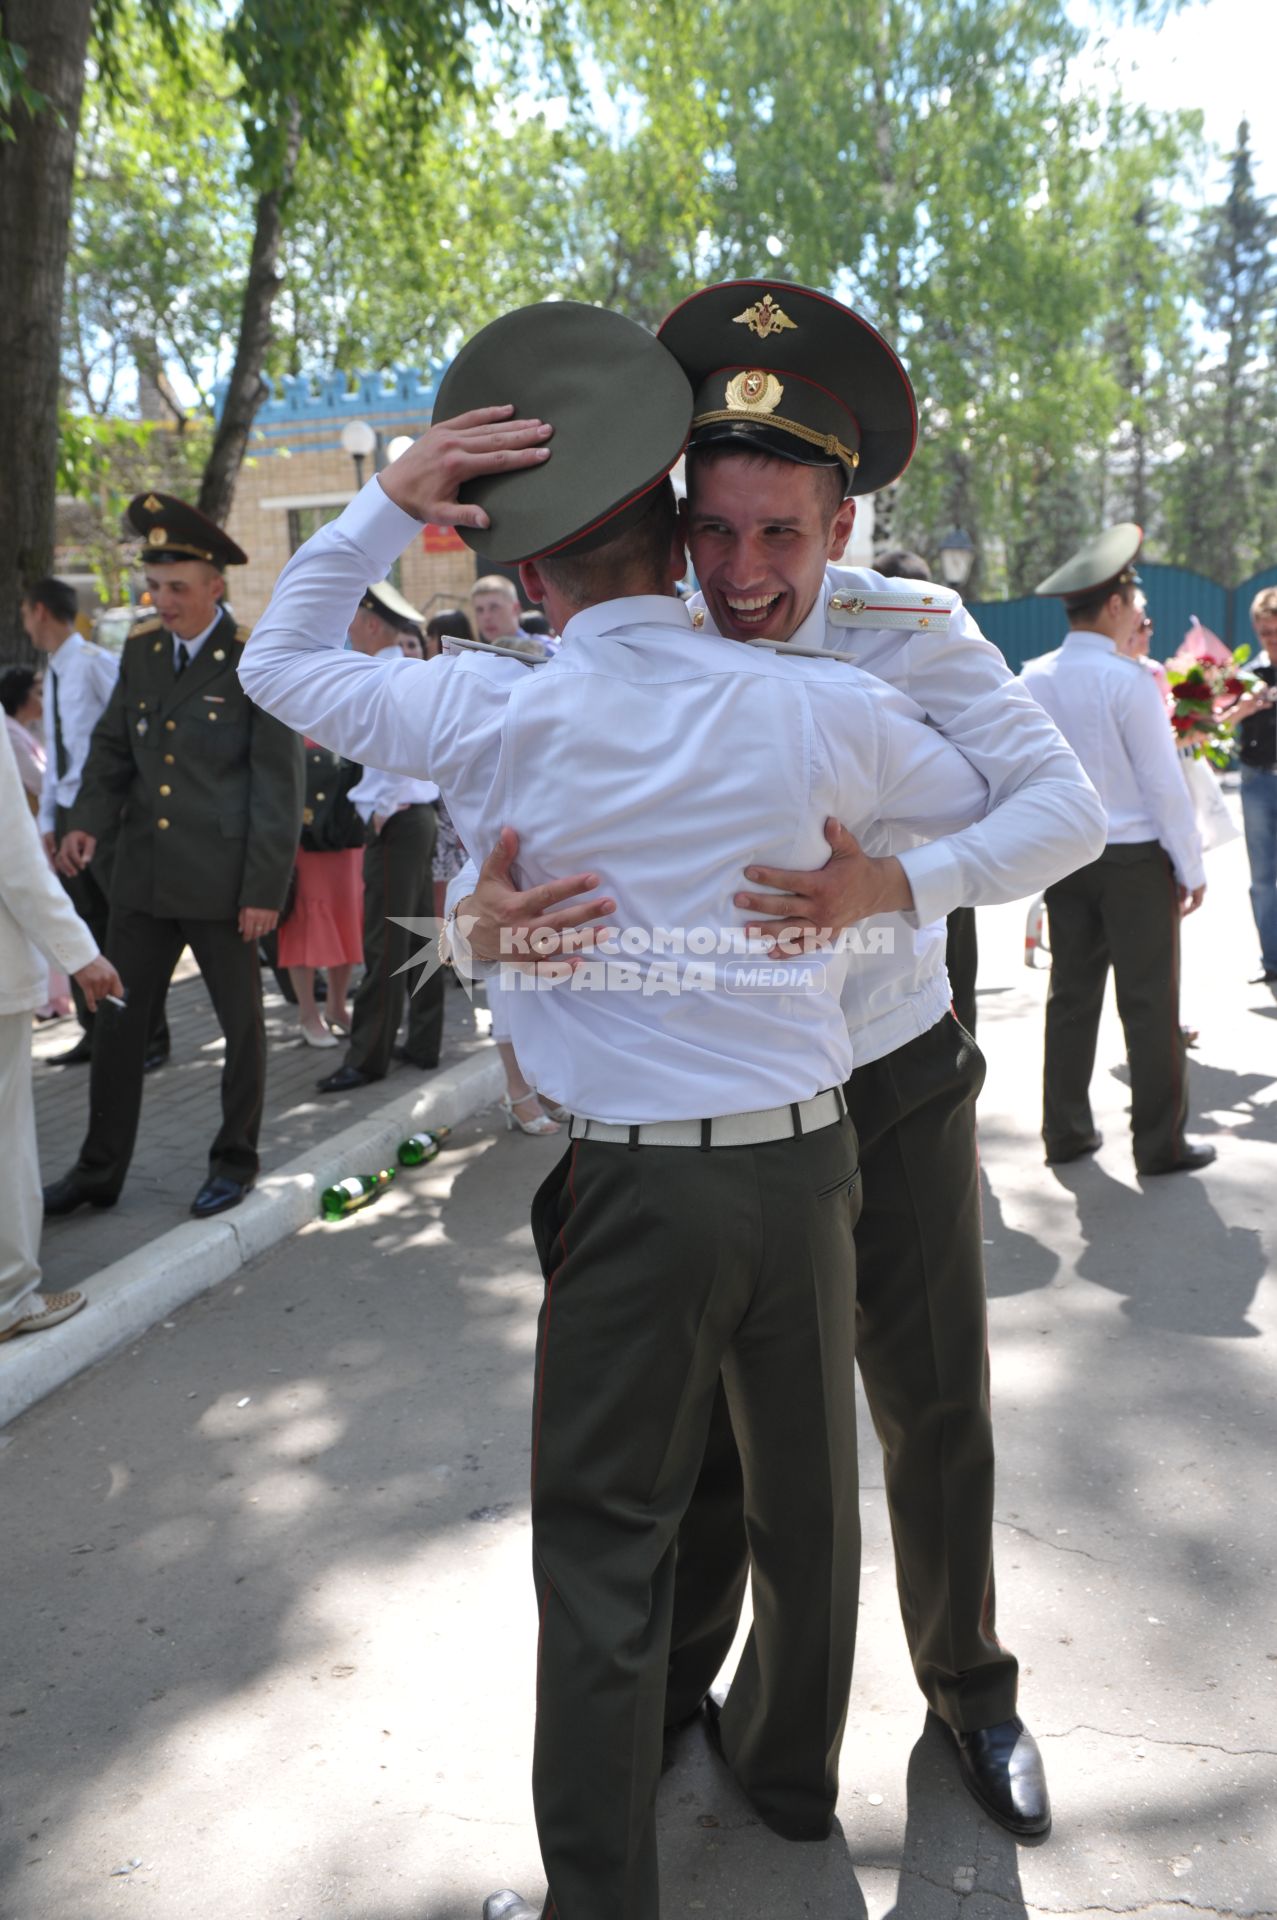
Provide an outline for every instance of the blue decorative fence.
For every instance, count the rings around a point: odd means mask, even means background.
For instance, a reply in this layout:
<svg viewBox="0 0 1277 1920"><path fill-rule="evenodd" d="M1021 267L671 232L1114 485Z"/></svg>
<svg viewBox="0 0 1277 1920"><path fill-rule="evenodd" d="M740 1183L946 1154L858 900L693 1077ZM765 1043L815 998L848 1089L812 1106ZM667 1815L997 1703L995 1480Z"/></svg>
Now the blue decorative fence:
<svg viewBox="0 0 1277 1920"><path fill-rule="evenodd" d="M1255 593L1265 586L1277 585L1277 565L1264 570L1230 590L1192 570L1141 561L1140 571L1154 624L1152 653L1163 660L1179 648L1194 614L1232 648L1252 639L1248 610ZM1059 647L1068 629L1061 602L1029 596L1011 601L971 603L971 611L987 638L1000 648L1012 669L1018 671L1026 661Z"/></svg>

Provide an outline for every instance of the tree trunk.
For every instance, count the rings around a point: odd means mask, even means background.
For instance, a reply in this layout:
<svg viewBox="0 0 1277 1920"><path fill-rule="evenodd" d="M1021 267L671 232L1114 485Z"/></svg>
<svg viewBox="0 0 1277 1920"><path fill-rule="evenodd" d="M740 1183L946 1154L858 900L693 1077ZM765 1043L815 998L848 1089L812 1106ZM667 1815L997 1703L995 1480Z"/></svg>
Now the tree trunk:
<svg viewBox="0 0 1277 1920"><path fill-rule="evenodd" d="M5 295L0 304L0 443L6 454L0 469L0 657L26 657L27 648L17 614L22 588L49 571L53 558L62 310L76 147L92 8L89 0L0 0L0 35L28 54L27 79L50 103L33 118L17 106L12 141L0 142L0 260L4 261Z"/></svg>
<svg viewBox="0 0 1277 1920"><path fill-rule="evenodd" d="M299 113L293 108L281 179L260 195L256 204L254 236L234 364L210 455L204 469L198 506L219 525L224 524L231 508L238 472L246 454L253 420L266 391L263 378L266 357L273 335L273 304L282 280L278 265L283 232L283 205L296 165L300 141Z"/></svg>

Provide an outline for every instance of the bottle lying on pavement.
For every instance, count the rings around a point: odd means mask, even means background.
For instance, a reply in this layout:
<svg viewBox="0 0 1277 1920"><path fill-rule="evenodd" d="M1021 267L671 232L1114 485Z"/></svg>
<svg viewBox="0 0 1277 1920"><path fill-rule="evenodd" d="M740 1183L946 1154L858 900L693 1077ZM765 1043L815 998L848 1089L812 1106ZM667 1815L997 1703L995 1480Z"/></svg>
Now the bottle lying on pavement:
<svg viewBox="0 0 1277 1920"><path fill-rule="evenodd" d="M435 1158L452 1130L446 1127L439 1128L414 1134L401 1143L396 1152L400 1167L413 1167L421 1165Z"/></svg>
<svg viewBox="0 0 1277 1920"><path fill-rule="evenodd" d="M378 1173L349 1176L324 1190L321 1197L321 1215L327 1221L336 1221L368 1204L390 1185L396 1177L395 1169L382 1169Z"/></svg>

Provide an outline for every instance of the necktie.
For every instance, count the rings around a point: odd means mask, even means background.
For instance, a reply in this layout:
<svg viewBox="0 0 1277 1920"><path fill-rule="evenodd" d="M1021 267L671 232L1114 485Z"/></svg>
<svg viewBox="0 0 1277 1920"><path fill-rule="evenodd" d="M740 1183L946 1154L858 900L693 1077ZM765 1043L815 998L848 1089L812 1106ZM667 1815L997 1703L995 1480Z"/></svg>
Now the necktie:
<svg viewBox="0 0 1277 1920"><path fill-rule="evenodd" d="M48 678L50 682L54 733L56 774L59 781L65 778L70 764L69 757L64 741L61 727L58 694L58 675L51 665Z"/></svg>
<svg viewBox="0 0 1277 1920"><path fill-rule="evenodd" d="M175 674L179 678L189 664L190 655L185 644L179 641L176 652Z"/></svg>

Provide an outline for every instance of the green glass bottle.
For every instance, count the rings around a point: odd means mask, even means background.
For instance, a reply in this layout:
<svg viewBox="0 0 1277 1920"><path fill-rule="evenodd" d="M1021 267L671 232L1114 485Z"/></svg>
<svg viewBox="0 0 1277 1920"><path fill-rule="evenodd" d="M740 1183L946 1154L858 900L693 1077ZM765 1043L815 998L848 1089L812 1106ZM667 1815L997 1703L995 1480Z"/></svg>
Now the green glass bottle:
<svg viewBox="0 0 1277 1920"><path fill-rule="evenodd" d="M397 1151L398 1163L403 1167L416 1167L436 1158L451 1129L441 1127L435 1129L414 1134L402 1142Z"/></svg>
<svg viewBox="0 0 1277 1920"><path fill-rule="evenodd" d="M326 1221L337 1221L366 1205L391 1184L396 1176L394 1169L383 1169L372 1175L352 1175L324 1190L321 1197L321 1214Z"/></svg>

